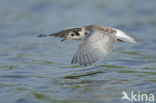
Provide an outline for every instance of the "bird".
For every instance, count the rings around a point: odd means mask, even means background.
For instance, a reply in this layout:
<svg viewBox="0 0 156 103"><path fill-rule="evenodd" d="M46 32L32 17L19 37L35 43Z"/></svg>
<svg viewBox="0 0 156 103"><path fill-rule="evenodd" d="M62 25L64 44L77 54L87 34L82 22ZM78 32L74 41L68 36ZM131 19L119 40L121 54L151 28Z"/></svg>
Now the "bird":
<svg viewBox="0 0 156 103"><path fill-rule="evenodd" d="M120 30L112 27L103 26L95 24L89 24L91 25L80 26L82 27L77 27L60 31L55 33L49 34L39 34L38 37L42 37L51 36L64 38L60 41L71 40L79 40L81 41L78 47L77 51L73 57L71 64L77 64L87 66L92 64L101 59L102 59L111 52L113 48L116 41L125 42L136 43L136 40L132 37L127 35L127 34Z"/></svg>

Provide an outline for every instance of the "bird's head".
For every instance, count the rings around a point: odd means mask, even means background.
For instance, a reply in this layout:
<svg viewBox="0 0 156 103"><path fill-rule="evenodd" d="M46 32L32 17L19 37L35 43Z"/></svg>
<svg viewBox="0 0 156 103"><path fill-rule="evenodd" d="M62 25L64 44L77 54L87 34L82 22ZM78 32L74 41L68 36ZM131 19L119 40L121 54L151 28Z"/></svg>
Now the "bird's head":
<svg viewBox="0 0 156 103"><path fill-rule="evenodd" d="M85 36L83 36L81 31L70 31L67 35L62 41L67 40L71 40L69 39L74 40L79 40L83 38Z"/></svg>

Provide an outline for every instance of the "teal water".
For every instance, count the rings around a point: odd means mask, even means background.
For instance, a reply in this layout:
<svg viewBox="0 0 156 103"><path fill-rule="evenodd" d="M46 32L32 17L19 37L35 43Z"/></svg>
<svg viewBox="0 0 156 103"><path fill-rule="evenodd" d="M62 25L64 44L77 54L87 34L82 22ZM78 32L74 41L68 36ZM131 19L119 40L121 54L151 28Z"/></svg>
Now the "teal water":
<svg viewBox="0 0 156 103"><path fill-rule="evenodd" d="M0 103L117 103L128 102L126 101L121 101L122 91L126 91L128 94L132 91L144 93L150 93L154 94L156 100L156 31L156 0L106 0L91 1L89 0L65 0L67 1L59 0L0 0L0 55ZM77 49L78 41L70 41L60 42L61 39L52 37L46 38L38 38L36 34L44 33L48 34L72 27L83 26L81 25L96 24L115 27L122 30L137 39L137 43L135 44L123 43L117 42L112 53L103 59L92 65L87 67L76 65L71 65L70 63L73 56Z"/></svg>

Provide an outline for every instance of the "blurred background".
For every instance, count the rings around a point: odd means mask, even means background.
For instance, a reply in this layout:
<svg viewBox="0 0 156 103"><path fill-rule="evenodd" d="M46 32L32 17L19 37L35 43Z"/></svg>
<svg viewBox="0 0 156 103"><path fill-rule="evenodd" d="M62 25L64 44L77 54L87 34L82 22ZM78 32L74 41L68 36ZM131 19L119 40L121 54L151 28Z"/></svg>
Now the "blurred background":
<svg viewBox="0 0 156 103"><path fill-rule="evenodd" d="M131 91L156 94L156 33L156 0L93 0L95 1L87 0L0 0L0 102L3 103L106 103L121 103L122 91L126 91L128 94ZM78 41L72 41L60 42L60 38L49 37L45 38L38 38L37 34L43 33L47 34L57 32L64 29L86 25L90 24L97 24L105 26L109 26L117 28L136 38L137 42L136 44L123 43L117 42L113 51L110 55L92 65L87 67L76 65L71 65L70 63L79 43Z"/></svg>

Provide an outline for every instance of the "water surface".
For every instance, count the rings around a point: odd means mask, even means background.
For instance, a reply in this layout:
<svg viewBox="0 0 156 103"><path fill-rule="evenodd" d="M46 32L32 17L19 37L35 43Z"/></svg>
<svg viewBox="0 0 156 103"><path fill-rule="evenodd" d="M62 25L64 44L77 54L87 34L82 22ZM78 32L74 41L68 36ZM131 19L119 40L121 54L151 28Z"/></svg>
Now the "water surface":
<svg viewBox="0 0 156 103"><path fill-rule="evenodd" d="M57 0L1 0L0 7L0 62L0 102L3 103L106 103L121 103L122 91L126 91L128 94L131 91L156 94L156 35L155 37L156 29L156 0L120 0L116 1L112 0L100 0L96 1L84 0L76 0L78 1L69 0L65 1ZM76 65L72 65L70 64L72 57L76 51L79 43L78 41L72 41L60 42L61 38L55 38L51 37L47 38L38 38L36 34L43 33L52 33L63 29L85 25L89 24L96 24L115 27L122 30L137 39L137 43L135 44L123 43L117 42L112 53L103 59L92 65L87 67Z"/></svg>

